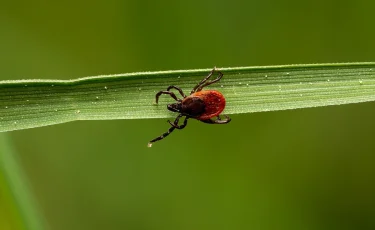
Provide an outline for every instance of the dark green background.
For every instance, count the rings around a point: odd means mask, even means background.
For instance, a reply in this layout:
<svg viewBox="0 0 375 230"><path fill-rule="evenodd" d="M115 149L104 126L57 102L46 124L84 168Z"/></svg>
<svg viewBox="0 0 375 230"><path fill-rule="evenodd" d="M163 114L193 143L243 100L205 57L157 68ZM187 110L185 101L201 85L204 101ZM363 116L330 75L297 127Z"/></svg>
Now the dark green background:
<svg viewBox="0 0 375 230"><path fill-rule="evenodd" d="M146 147L147 142L168 129L167 119L102 121L82 121L10 133L34 194L50 228L59 230L72 229L314 229L375 229L375 185L374 103L253 114L233 115L231 124L223 126L210 126L192 120L184 131L179 131L150 148ZM375 61L374 1L279 1L273 0L251 1L51 1L35 0L0 3L0 79L68 79L105 74L160 70L288 64Z"/></svg>

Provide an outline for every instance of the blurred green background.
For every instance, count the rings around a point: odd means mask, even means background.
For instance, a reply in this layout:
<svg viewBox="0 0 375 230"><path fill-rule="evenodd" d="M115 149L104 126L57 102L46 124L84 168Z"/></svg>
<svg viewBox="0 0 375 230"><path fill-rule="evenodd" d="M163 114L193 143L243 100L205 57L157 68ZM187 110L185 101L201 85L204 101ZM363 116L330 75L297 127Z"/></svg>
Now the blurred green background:
<svg viewBox="0 0 375 230"><path fill-rule="evenodd" d="M168 129L166 119L102 121L81 121L47 127L11 132L9 134L34 196L49 228L58 230L75 229L302 229L375 229L375 183L374 102L350 105L253 114L233 115L231 124L223 126L211 126L192 120L184 131L177 131L151 148L146 147L148 141ZM106 74L142 71L286 64L375 61L374 1L278 1L274 0L252 1L66 1L55 2L35 0L31 1L2 1L0 11L0 79L68 79ZM0 220L4 227L15 228L17 219L3 211ZM8 205L12 202L1 192L0 202Z"/></svg>

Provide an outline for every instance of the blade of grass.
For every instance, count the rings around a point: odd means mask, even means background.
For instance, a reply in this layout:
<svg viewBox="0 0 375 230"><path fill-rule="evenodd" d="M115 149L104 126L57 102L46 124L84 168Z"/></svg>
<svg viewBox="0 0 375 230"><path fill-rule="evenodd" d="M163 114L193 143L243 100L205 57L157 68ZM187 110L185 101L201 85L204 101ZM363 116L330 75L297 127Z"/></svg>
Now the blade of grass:
<svg viewBox="0 0 375 230"><path fill-rule="evenodd" d="M23 227L21 219L16 207L14 200L5 180L4 175L0 169L0 229L7 229L14 230L23 229Z"/></svg>
<svg viewBox="0 0 375 230"><path fill-rule="evenodd" d="M9 139L5 133L1 133L0 136L0 178L1 186L0 190L5 194L8 201L12 201L13 205L9 205L14 218L13 229L43 230L45 225L42 220L41 214L40 213L36 206L29 188L26 177L21 170L17 160L16 156Z"/></svg>
<svg viewBox="0 0 375 230"><path fill-rule="evenodd" d="M161 118L175 116L165 108L166 103L172 101L171 98L162 97L158 106L153 105L156 91L164 90L170 85L178 85L187 93L205 76L209 73L210 69L150 72L123 74L89 77L69 81L55 80L36 80L0 81L0 132L43 126L78 120L130 119ZM363 102L375 100L375 63L345 63L341 64L318 64L253 67L219 68L224 74L223 79L218 83L207 88L216 87L224 94L227 100L226 114L250 113L256 112L282 110Z"/></svg>

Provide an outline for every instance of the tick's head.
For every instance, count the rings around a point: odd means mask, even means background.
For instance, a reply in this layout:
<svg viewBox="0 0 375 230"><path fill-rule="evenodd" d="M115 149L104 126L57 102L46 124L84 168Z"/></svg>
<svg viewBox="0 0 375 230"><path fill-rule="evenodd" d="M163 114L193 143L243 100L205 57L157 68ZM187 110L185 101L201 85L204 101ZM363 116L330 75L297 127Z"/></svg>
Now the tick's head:
<svg viewBox="0 0 375 230"><path fill-rule="evenodd" d="M176 112L180 113L181 111L182 106L181 102L176 102L178 103L168 104L167 106L168 110L173 111L171 112Z"/></svg>

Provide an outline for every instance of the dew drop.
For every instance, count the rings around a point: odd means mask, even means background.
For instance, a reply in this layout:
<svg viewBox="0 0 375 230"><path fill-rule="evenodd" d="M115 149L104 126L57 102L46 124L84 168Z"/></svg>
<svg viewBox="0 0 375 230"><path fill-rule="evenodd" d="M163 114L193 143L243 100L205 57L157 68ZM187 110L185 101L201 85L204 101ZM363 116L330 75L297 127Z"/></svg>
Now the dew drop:
<svg viewBox="0 0 375 230"><path fill-rule="evenodd" d="M250 84L247 83L246 85L248 86Z"/></svg>
<svg viewBox="0 0 375 230"><path fill-rule="evenodd" d="M289 75L291 73L288 72L285 74Z"/></svg>
<svg viewBox="0 0 375 230"><path fill-rule="evenodd" d="M99 99L98 95L96 98L97 99Z"/></svg>
<svg viewBox="0 0 375 230"><path fill-rule="evenodd" d="M8 107L9 106L5 106L6 110Z"/></svg>
<svg viewBox="0 0 375 230"><path fill-rule="evenodd" d="M222 88L225 86L221 85L221 89Z"/></svg>
<svg viewBox="0 0 375 230"><path fill-rule="evenodd" d="M267 76L269 75L265 75L265 78L269 77Z"/></svg>
<svg viewBox="0 0 375 230"><path fill-rule="evenodd" d="M140 91L141 91L141 88L137 89Z"/></svg>
<svg viewBox="0 0 375 230"><path fill-rule="evenodd" d="M364 82L360 79L359 82L361 84Z"/></svg>
<svg viewBox="0 0 375 230"><path fill-rule="evenodd" d="M180 76L178 76L178 79L180 79Z"/></svg>
<svg viewBox="0 0 375 230"><path fill-rule="evenodd" d="M327 79L328 82L330 82L330 79Z"/></svg>
<svg viewBox="0 0 375 230"><path fill-rule="evenodd" d="M239 82L240 85L243 83Z"/></svg>
<svg viewBox="0 0 375 230"><path fill-rule="evenodd" d="M14 123L15 124L17 124L16 120Z"/></svg>
<svg viewBox="0 0 375 230"><path fill-rule="evenodd" d="M80 112L80 110L77 110L76 113L79 114Z"/></svg>
<svg viewBox="0 0 375 230"><path fill-rule="evenodd" d="M52 85L50 86L54 87L54 85Z"/></svg>
<svg viewBox="0 0 375 230"><path fill-rule="evenodd" d="M108 89L106 85L104 88L106 91Z"/></svg>

